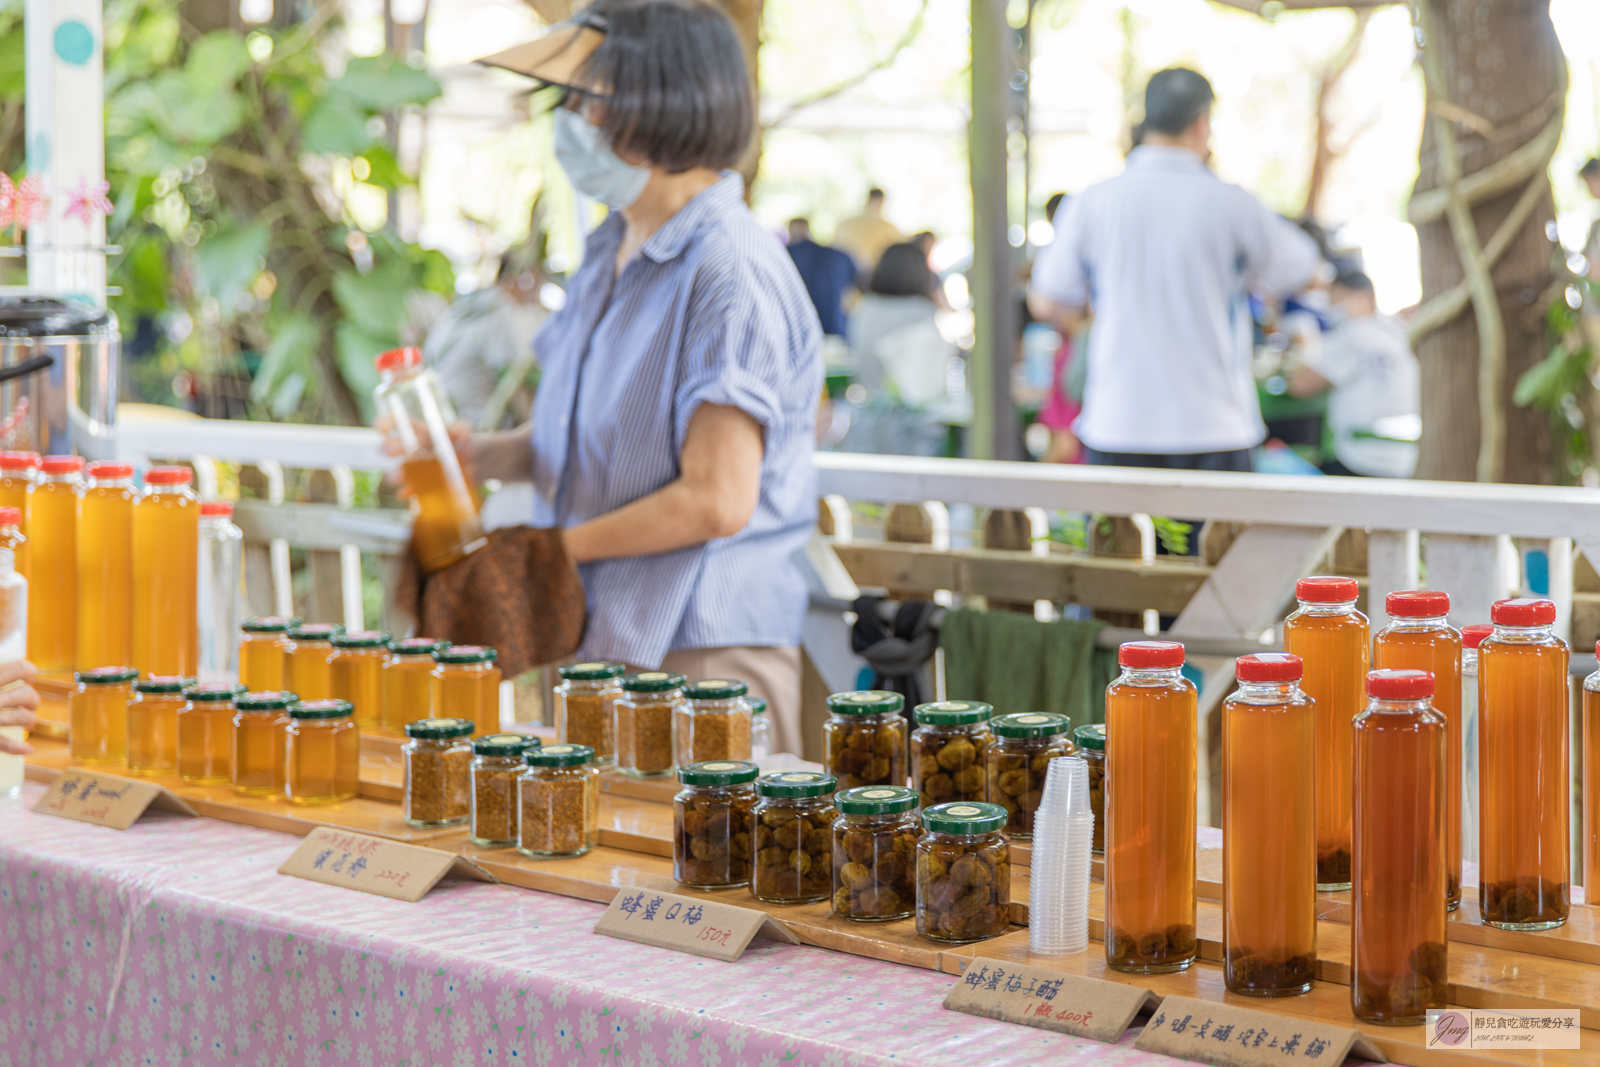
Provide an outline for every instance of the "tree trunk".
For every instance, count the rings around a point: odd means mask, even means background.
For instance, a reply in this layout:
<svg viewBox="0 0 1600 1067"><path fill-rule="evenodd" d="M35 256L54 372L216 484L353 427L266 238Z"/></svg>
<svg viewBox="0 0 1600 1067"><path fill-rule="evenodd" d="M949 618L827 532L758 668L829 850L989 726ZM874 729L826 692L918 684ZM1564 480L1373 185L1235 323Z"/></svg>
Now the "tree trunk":
<svg viewBox="0 0 1600 1067"><path fill-rule="evenodd" d="M1436 50L1446 102L1442 108L1433 91L1421 146L1417 195L1443 184L1437 125L1447 114L1457 137L1461 175L1468 177L1526 145L1564 109L1565 61L1548 12L1549 0L1432 0L1433 32L1423 47ZM1492 270L1493 286L1505 327L1505 365L1499 393L1505 428L1503 481L1542 484L1552 480L1551 427L1546 412L1514 406L1510 397L1519 377L1547 354L1541 302L1553 283L1555 249L1546 232L1554 213L1548 178L1540 168L1533 210ZM1470 308L1420 339L1422 437L1417 478L1473 480L1477 473L1480 436L1479 381L1480 344L1477 317ZM1419 225L1424 304L1462 282L1464 271L1448 218L1441 217ZM1529 186L1519 181L1514 188L1471 206L1479 245L1487 244Z"/></svg>

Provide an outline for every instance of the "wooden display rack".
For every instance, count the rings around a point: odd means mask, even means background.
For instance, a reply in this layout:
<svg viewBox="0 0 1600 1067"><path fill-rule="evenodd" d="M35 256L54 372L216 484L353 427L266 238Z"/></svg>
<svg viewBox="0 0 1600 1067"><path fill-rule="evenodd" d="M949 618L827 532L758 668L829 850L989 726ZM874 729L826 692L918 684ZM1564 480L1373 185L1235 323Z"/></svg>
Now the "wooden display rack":
<svg viewBox="0 0 1600 1067"><path fill-rule="evenodd" d="M1426 1049L1422 1027L1381 1027L1356 1023L1349 1010L1350 937L1348 893L1319 896L1317 987L1306 996L1264 1000L1228 994L1222 980L1221 851L1201 848L1197 865L1199 960L1187 971L1174 975L1134 976L1108 971L1103 955L1103 887L1096 881L1091 902L1091 945L1087 951L1069 956L1032 956L1027 942L1028 848L1013 845L1013 931L974 945L944 946L916 935L912 920L878 924L851 923L833 917L828 903L784 907L759 903L744 889L715 892L712 897L772 914L805 944L958 975L974 957L997 958L1300 1018L1358 1027L1395 1062L1431 1067L1487 1064L1592 1067L1600 1060L1600 909L1575 906L1567 926L1548 932L1505 932L1482 925L1472 891L1450 921L1450 1003L1465 1007L1500 1009L1578 1009L1583 1027L1580 1051L1443 1051ZM677 789L672 782L637 782L608 773L601 800L600 846L582 858L537 861L510 849L478 849L461 829L420 831L407 828L399 810L399 760L383 745L363 741L360 796L349 803L302 809L276 797L244 798L225 786L197 787L175 778L154 779L191 803L203 816L302 835L319 825L334 826L460 853L506 884L604 903L630 887L677 891L671 864L672 805L654 797ZM30 778L49 782L70 764L64 743L38 735L26 769ZM96 765L108 774L126 773L125 766Z"/></svg>

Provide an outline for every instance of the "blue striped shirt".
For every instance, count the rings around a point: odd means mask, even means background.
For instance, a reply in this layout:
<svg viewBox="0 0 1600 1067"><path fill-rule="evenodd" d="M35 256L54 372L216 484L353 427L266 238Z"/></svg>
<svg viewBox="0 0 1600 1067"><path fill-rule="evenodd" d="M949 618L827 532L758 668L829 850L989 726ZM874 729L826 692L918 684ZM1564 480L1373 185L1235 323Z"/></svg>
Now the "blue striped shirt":
<svg viewBox="0 0 1600 1067"><path fill-rule="evenodd" d="M580 657L613 659L653 667L671 650L731 646L793 646L799 643L806 599L805 582L791 558L804 544L817 516L812 456L815 412L822 385L821 332L814 308L784 247L759 225L742 201L742 178L730 172L671 217L617 276L614 263L626 221L615 211L588 237L583 265L572 279L565 307L550 318L534 341L543 368L532 417L536 525L571 526L616 509L663 487L680 476L679 457L691 417L702 402L737 407L759 422L765 435L759 502L749 524L733 536L660 554L596 561L580 565L590 612Z"/></svg>

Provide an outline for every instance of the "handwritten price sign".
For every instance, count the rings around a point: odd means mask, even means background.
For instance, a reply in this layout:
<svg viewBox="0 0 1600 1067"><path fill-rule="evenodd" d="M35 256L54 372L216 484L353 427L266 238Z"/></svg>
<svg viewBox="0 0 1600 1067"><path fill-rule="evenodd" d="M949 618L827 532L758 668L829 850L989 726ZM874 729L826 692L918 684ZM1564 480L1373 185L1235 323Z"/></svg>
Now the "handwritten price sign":
<svg viewBox="0 0 1600 1067"><path fill-rule="evenodd" d="M1377 1062L1385 1062L1381 1052L1355 1029L1178 996L1168 996L1135 1042L1135 1048L1224 1067L1285 1067L1292 1064L1316 1067L1341 1064L1350 1053Z"/></svg>
<svg viewBox="0 0 1600 1067"><path fill-rule="evenodd" d="M315 828L279 869L279 873L410 902L418 901L453 868L458 875L485 881L495 880L470 861L454 854L327 827Z"/></svg>
<svg viewBox="0 0 1600 1067"><path fill-rule="evenodd" d="M192 816L197 813L186 803L155 783L72 768L63 771L52 786L33 808L35 812L109 827L116 830L126 830L151 806Z"/></svg>
<svg viewBox="0 0 1600 1067"><path fill-rule="evenodd" d="M1161 998L1148 989L981 957L970 961L963 976L944 1001L943 1007L973 1015L1110 1042L1117 1041L1142 1009L1160 1004Z"/></svg>
<svg viewBox="0 0 1600 1067"><path fill-rule="evenodd" d="M787 928L761 911L664 892L628 889L619 893L594 927L594 932L654 946L674 949L729 962L737 959L756 935L797 945L799 941Z"/></svg>

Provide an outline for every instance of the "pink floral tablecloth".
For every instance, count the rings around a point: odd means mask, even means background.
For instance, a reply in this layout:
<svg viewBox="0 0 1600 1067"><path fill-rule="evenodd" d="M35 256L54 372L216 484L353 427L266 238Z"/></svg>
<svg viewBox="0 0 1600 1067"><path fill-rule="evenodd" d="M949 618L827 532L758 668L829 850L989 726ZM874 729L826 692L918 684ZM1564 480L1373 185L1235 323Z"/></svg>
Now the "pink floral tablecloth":
<svg viewBox="0 0 1600 1067"><path fill-rule="evenodd" d="M504 886L447 881L414 905L277 875L276 869L299 842L294 836L154 812L123 833L28 812L43 788L30 782L19 797L0 799L0 1066L247 1064L275 1067L532 1064L536 1067L842 1067L896 1062L944 1067L1022 1067L1035 1064L1171 1065L1174 1061L1132 1049L1131 1036L1107 1045L944 1011L940 1004L954 977L813 948L756 941L737 963L723 963L593 935L597 904Z"/></svg>

